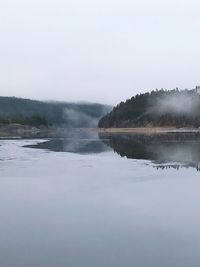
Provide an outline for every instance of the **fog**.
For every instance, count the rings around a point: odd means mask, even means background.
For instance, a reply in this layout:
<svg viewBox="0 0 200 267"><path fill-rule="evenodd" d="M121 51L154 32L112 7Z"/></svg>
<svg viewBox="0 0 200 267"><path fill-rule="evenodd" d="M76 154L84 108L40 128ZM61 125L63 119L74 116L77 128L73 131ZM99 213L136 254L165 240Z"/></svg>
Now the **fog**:
<svg viewBox="0 0 200 267"><path fill-rule="evenodd" d="M185 92L183 93L182 91L182 93L170 95L166 95L161 97L157 99L155 103L150 103L150 107L147 112L150 114L161 115L167 114L176 115L186 115L190 117L199 114L200 100L200 98L198 94L193 94Z"/></svg>
<svg viewBox="0 0 200 267"><path fill-rule="evenodd" d="M81 112L82 111L77 111L73 109L69 109L67 107L64 111L64 115L62 116L65 116L69 126L73 128L80 127L78 128L82 127L84 128L91 127L97 127L98 123L98 122L100 118L93 118L85 113ZM102 111L102 115L104 114ZM105 113L106 115L106 112Z"/></svg>
<svg viewBox="0 0 200 267"><path fill-rule="evenodd" d="M47 100L80 101L80 100L116 104L138 93L152 90L156 88L163 88L170 89L175 87L184 88L192 88L200 83L199 71L200 67L200 52L199 48L200 44L199 32L200 28L200 20L199 16L200 2L196 0L185 0L179 1L165 0L161 1L155 0L96 1L88 0L84 1L76 0L62 1L32 0L28 1L2 0L0 4L0 33L1 37L0 48L0 71L1 75L0 84L0 95L5 95Z"/></svg>

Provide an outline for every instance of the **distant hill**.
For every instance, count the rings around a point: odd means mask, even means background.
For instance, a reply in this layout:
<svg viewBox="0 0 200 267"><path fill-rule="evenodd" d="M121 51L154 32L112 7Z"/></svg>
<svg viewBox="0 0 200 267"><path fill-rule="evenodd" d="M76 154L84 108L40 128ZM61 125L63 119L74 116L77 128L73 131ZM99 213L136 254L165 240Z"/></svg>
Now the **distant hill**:
<svg viewBox="0 0 200 267"><path fill-rule="evenodd" d="M135 96L125 102L121 102L120 104L113 108L113 110L99 121L99 127L102 128L118 127L122 128L131 127L143 127L164 126L187 127L200 127L200 97L198 89L187 90L187 89L179 91L178 89L170 90L158 90L138 95Z"/></svg>
<svg viewBox="0 0 200 267"><path fill-rule="evenodd" d="M35 125L52 125L72 128L77 127L96 127L100 118L106 114L111 110L110 106L100 104L92 103L77 103L55 102L46 102L27 99L12 97L0 97L0 123L2 124L15 123Z"/></svg>

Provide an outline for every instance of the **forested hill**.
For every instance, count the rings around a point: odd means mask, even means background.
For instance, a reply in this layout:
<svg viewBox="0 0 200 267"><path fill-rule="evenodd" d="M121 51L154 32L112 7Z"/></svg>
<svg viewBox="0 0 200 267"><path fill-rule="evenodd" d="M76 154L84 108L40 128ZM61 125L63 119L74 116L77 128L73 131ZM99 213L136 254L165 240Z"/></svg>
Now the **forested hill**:
<svg viewBox="0 0 200 267"><path fill-rule="evenodd" d="M99 128L120 127L143 127L164 126L187 127L200 127L200 96L197 89L187 90L181 90L175 89L170 91L166 90L158 90L138 95L135 96L125 102L121 102L120 104L113 108L113 110L99 121Z"/></svg>
<svg viewBox="0 0 200 267"><path fill-rule="evenodd" d="M50 125L66 127L96 127L100 118L110 111L112 107L104 105L94 103L76 103L54 102L45 102L19 98L11 97L0 97L0 123L3 124L17 123L21 124L40 125Z"/></svg>

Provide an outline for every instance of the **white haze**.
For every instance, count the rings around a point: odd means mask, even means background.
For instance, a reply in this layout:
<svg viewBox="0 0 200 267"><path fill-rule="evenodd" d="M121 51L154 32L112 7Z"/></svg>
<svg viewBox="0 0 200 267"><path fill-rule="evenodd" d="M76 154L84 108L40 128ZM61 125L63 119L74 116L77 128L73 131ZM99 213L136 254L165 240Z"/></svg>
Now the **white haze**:
<svg viewBox="0 0 200 267"><path fill-rule="evenodd" d="M47 0L0 0L0 34L1 38L0 47L0 71L1 75L0 84L0 95L18 96L46 100L80 101L78 100L116 104L138 93L152 90L156 88L163 88L170 89L175 87L184 88L193 88L200 83L199 71L200 67L200 18L199 14L200 6L200 0L184 0L180 1L168 0L103 0L99 1L87 0Z"/></svg>
<svg viewBox="0 0 200 267"><path fill-rule="evenodd" d="M149 108L147 112L151 114L164 115L162 114L181 115L185 115L190 116L197 115L198 109L199 105L200 107L199 95L195 94L181 93L180 94L170 95L166 95L162 97L158 98L155 104Z"/></svg>
<svg viewBox="0 0 200 267"><path fill-rule="evenodd" d="M64 112L64 116L66 117L68 123L72 128L75 127L75 128L78 127L80 128L81 126L85 128L86 127L97 127L98 123L98 122L100 118L93 118L90 116L80 111L74 110L75 109L66 108ZM103 116L103 113L102 114Z"/></svg>

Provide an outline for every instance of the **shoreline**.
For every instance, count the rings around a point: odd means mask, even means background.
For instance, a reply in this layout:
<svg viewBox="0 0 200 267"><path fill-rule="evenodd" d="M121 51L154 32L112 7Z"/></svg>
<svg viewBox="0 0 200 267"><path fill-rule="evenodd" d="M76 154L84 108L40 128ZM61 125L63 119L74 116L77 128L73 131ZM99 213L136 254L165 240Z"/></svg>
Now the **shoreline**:
<svg viewBox="0 0 200 267"><path fill-rule="evenodd" d="M200 133L200 128L185 128L167 127L136 127L132 128L99 128L97 129L99 133L133 133L150 134L154 134L159 133L157 134L164 133Z"/></svg>
<svg viewBox="0 0 200 267"><path fill-rule="evenodd" d="M3 139L11 139L30 138L34 138L39 137L37 138L45 137L54 133L55 131L56 130L52 127L42 126L35 126L16 124L12 123L10 124L0 124L0 138Z"/></svg>

